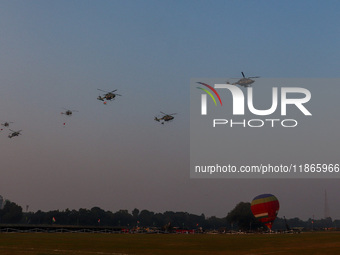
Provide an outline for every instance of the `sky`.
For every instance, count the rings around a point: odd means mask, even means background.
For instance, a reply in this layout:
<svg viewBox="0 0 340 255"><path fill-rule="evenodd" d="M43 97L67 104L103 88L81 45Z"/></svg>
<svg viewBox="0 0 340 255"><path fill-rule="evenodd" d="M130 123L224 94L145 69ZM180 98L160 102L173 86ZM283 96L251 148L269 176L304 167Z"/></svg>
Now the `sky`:
<svg viewBox="0 0 340 255"><path fill-rule="evenodd" d="M280 201L279 217L324 218L324 194L327 189L330 217L340 220L340 205L338 201L339 179L254 180L206 179L190 179L189 166L189 131L190 78L240 77L242 70L246 75L266 77L338 78L340 64L339 1L333 1L185 1L46 1L0 0L0 122L10 121L12 130L22 130L22 135L9 140L7 128L0 132L1 161L0 195L32 211L60 210L99 207L109 211L143 209L156 212L179 211L223 217L240 201L249 202L258 194L273 193ZM102 93L96 89L115 90L122 96L105 105L96 99ZM160 112L177 113L173 122L162 125L153 120ZM60 114L65 109L77 110L71 117Z"/></svg>

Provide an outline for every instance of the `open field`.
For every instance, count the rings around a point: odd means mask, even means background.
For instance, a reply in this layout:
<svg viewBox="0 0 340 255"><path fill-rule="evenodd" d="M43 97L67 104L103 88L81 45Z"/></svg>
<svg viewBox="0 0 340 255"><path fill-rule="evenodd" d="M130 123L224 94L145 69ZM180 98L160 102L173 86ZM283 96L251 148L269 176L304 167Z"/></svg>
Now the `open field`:
<svg viewBox="0 0 340 255"><path fill-rule="evenodd" d="M246 255L265 254L340 254L340 232L315 232L311 233L291 234L262 234L232 235L228 234L222 235L194 234L196 235L174 234L110 234L66 233L0 233L0 255L6 255L20 254L25 255L54 255L61 254L65 255L78 254L90 255L95 254L109 255L128 254L236 254Z"/></svg>

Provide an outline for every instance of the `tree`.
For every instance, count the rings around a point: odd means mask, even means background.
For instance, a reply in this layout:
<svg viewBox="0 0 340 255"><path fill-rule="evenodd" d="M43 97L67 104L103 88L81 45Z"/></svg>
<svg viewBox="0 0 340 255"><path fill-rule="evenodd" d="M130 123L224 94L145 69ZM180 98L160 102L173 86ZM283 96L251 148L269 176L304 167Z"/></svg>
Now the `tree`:
<svg viewBox="0 0 340 255"><path fill-rule="evenodd" d="M136 219L134 220L137 220L139 215L139 211L136 207L132 212L132 216Z"/></svg>
<svg viewBox="0 0 340 255"><path fill-rule="evenodd" d="M236 224L238 229L245 231L248 230L252 230L257 229L264 226L263 225L263 224L256 220L251 210L251 205L250 203L240 202L233 210L229 212L226 218L229 223L235 226L234 224Z"/></svg>
<svg viewBox="0 0 340 255"><path fill-rule="evenodd" d="M16 223L20 223L20 220L21 222L23 216L22 207L17 205L17 204L8 200L7 200L3 209L1 210L0 211L0 217L1 223L7 223L11 224Z"/></svg>
<svg viewBox="0 0 340 255"><path fill-rule="evenodd" d="M153 226L154 221L153 220L154 213L147 210L142 210L139 215L139 220L142 226Z"/></svg>
<svg viewBox="0 0 340 255"><path fill-rule="evenodd" d="M102 209L98 207L94 207L90 210L92 221L91 225L96 224L104 224L108 222L107 217L107 213Z"/></svg>
<svg viewBox="0 0 340 255"><path fill-rule="evenodd" d="M133 221L133 216L128 213L128 210L119 210L113 214L113 225L116 226L126 226L132 223Z"/></svg>

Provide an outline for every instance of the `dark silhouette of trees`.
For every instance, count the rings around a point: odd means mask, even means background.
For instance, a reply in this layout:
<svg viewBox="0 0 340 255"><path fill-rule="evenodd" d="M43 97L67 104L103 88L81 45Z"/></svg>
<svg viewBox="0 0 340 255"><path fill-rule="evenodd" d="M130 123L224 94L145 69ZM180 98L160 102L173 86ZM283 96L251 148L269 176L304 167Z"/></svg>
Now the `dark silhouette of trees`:
<svg viewBox="0 0 340 255"><path fill-rule="evenodd" d="M257 220L254 216L251 210L251 205L250 203L240 202L233 210L229 212L226 218L228 222L232 225L234 229L245 231L258 229L260 228L264 228L264 225Z"/></svg>
<svg viewBox="0 0 340 255"><path fill-rule="evenodd" d="M58 210L43 212L42 211L23 213L20 206L7 200L4 207L0 212L0 224L58 225L81 226L112 227L130 228L141 227L153 227L167 231L171 231L177 229L183 229L218 230L228 231L232 230L253 231L268 229L254 217L250 208L250 203L240 202L228 213L226 217L220 218L213 216L207 218L204 214L198 215L192 214L185 212L179 212L167 211L163 213L155 213L145 209L140 211L137 207L130 213L126 210L120 210L116 212L106 211L98 207L94 207L90 209L71 210L67 209L62 211ZM331 218L317 220L311 219L304 221L298 218L293 218L285 220L282 218L277 218L274 222L272 230L286 230L286 223L292 228L301 228L319 230L333 228L340 228L340 220L333 221Z"/></svg>
<svg viewBox="0 0 340 255"><path fill-rule="evenodd" d="M7 200L2 210L0 210L0 222L2 223L6 223L10 224L17 223L21 221L23 217L22 207L11 201Z"/></svg>
<svg viewBox="0 0 340 255"><path fill-rule="evenodd" d="M132 215L136 221L138 220L139 212L140 211L136 208L132 211Z"/></svg>
<svg viewBox="0 0 340 255"><path fill-rule="evenodd" d="M147 210L142 210L139 215L138 220L140 223L140 225L145 227L150 226L154 226L154 213Z"/></svg>

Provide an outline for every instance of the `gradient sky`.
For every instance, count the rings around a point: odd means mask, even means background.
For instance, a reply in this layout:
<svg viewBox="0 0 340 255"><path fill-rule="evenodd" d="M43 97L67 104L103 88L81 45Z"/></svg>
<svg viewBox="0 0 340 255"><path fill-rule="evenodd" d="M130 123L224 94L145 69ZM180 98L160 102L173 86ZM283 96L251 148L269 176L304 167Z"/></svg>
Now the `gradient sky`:
<svg viewBox="0 0 340 255"><path fill-rule="evenodd" d="M340 65L340 19L338 12L340 5L338 1L158 1L37 1L0 0L0 122L12 121L11 129L22 130L22 136L8 139L8 129L0 132L1 155L0 195L32 211L42 210L91 208L96 206L113 211L121 209L146 209L157 212L171 211L185 211L197 214L224 216L240 201L249 202L260 193L271 193L277 196L281 205L279 216L307 218L322 218L324 214L324 191L327 190L331 218L340 219L339 180L198 180L189 178L189 95L190 77L238 77L243 70L248 76L322 78L337 77ZM117 89L122 96L106 105L95 99L99 94L98 88L105 90ZM152 120L159 112L178 113L173 122L162 125ZM79 110L71 117L59 114L64 108Z"/></svg>

